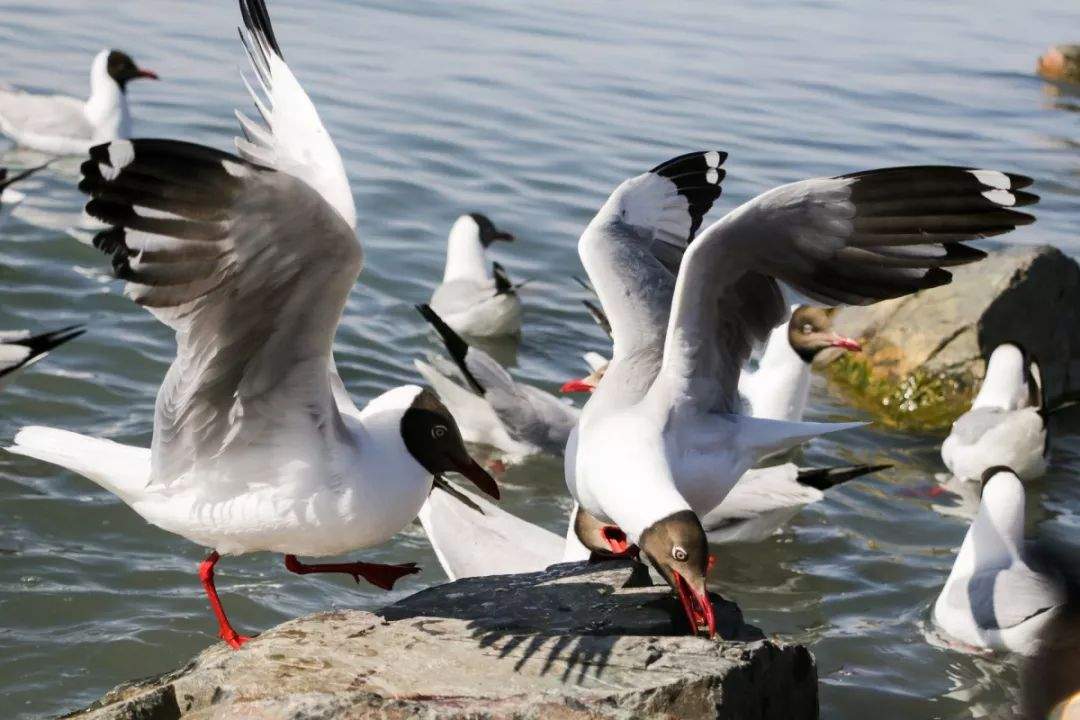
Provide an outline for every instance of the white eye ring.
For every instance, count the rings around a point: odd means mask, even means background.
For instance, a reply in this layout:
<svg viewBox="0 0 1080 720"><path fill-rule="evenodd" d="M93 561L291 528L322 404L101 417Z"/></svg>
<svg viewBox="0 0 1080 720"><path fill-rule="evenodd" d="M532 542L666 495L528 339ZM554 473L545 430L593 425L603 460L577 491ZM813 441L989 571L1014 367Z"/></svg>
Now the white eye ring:
<svg viewBox="0 0 1080 720"><path fill-rule="evenodd" d="M679 546L674 546L672 550L672 557L677 561L682 562L686 560L688 556L687 552L683 547Z"/></svg>
<svg viewBox="0 0 1080 720"><path fill-rule="evenodd" d="M435 439L440 439L446 435L447 431L447 427L444 425L437 425L432 428L431 432L431 436Z"/></svg>
<svg viewBox="0 0 1080 720"><path fill-rule="evenodd" d="M805 334L811 334L814 330L814 325L807 323L802 326L802 332Z"/></svg>

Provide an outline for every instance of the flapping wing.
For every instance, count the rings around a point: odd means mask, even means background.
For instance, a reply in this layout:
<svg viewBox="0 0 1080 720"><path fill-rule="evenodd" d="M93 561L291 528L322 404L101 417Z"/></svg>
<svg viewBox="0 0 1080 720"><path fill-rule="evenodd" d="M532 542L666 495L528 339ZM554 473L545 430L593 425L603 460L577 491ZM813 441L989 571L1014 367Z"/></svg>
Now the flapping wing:
<svg viewBox="0 0 1080 720"><path fill-rule="evenodd" d="M754 342L763 341L787 310L775 281L781 280L806 295L829 306L842 303L863 305L949 283L952 275L942 268L980 260L985 254L962 243L1007 232L1035 218L1013 208L1037 202L1037 197L1019 190L1032 182L1029 178L995 171L936 166L881 169L831 178L812 179L778 187L747 202L702 232L686 253L679 273L665 345L662 375L676 392L685 392L708 410L727 412L736 408L736 381Z"/></svg>
<svg viewBox="0 0 1080 720"><path fill-rule="evenodd" d="M584 232L579 242L579 254L609 321L617 355L633 353L639 349L653 347L658 353L662 344L677 272L686 249L695 236L704 215L719 196L725 171L720 167L726 158L726 153L710 151L693 153L675 158L654 168L649 172L626 181L615 190Z"/></svg>
<svg viewBox="0 0 1080 720"><path fill-rule="evenodd" d="M159 393L154 438L154 478L167 481L201 456L218 453L229 439L235 421L260 415L244 404L264 402L278 391L295 390L294 401L331 412L329 377L332 340L348 294L359 273L363 254L350 226L310 185L288 174L254 165L238 157L198 145L164 140L135 140L94 147L84 166L80 188L92 196L86 213L112 226L95 237L93 245L111 255L114 274L127 282L125 292L177 332L177 356Z"/></svg>
<svg viewBox="0 0 1080 720"><path fill-rule="evenodd" d="M236 146L241 156L252 163L277 170L301 179L317 191L341 216L352 229L356 228L356 210L352 194L339 152L323 125L314 105L286 63L272 27L264 0L239 0L244 25L239 34L250 58L255 78L262 92L261 96L246 78L242 78L265 125L257 124L240 111L235 111L244 137L236 137Z"/></svg>

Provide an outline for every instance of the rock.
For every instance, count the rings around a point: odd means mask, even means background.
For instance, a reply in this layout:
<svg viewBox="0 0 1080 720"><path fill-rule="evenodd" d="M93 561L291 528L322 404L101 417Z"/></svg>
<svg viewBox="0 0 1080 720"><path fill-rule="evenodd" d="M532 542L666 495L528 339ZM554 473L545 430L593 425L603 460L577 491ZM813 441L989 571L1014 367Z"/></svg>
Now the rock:
<svg viewBox="0 0 1080 720"><path fill-rule="evenodd" d="M837 332L864 340L864 352L846 355L827 366L826 373L839 392L889 425L910 429L946 428L967 406L985 371L985 358L1000 342L1021 342L1041 363L1048 396L1053 400L1080 385L1080 266L1054 247L1021 247L994 254L979 262L953 269L953 283L907 297L868 306L842 308L833 319Z"/></svg>
<svg viewBox="0 0 1080 720"><path fill-rule="evenodd" d="M568 564L525 575L467 579L428 589L376 613L348 610L318 614L283 623L234 652L219 642L178 671L117 687L89 708L65 717L85 720L252 718L275 720L289 718L500 718L588 720L646 718L817 718L817 681L814 660L806 648L763 639L760 631L744 624L736 605L717 599L717 621L735 641L687 637L674 596L664 587L642 586L629 561L594 565Z"/></svg>
<svg viewBox="0 0 1080 720"><path fill-rule="evenodd" d="M1050 47L1037 61L1037 71L1043 77L1050 80L1080 83L1080 44L1063 44Z"/></svg>

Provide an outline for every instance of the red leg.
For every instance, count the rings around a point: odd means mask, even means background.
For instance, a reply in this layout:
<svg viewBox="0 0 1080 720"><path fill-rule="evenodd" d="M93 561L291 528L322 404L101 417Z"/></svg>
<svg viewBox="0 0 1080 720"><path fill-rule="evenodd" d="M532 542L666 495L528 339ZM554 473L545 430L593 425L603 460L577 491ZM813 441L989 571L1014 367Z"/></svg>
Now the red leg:
<svg viewBox="0 0 1080 720"><path fill-rule="evenodd" d="M421 572L414 562L400 565L389 565L358 562L307 565L299 561L295 555L285 555L285 566L291 572L299 574L324 573L342 573L351 575L359 583L361 577L373 584L385 590L391 590L395 582L402 577Z"/></svg>
<svg viewBox="0 0 1080 720"><path fill-rule="evenodd" d="M231 626L218 597L214 581L214 567L220 558L218 552L214 551L199 565L199 578L208 597L210 604L219 624L219 636L234 649L238 649L251 638L239 635Z"/></svg>

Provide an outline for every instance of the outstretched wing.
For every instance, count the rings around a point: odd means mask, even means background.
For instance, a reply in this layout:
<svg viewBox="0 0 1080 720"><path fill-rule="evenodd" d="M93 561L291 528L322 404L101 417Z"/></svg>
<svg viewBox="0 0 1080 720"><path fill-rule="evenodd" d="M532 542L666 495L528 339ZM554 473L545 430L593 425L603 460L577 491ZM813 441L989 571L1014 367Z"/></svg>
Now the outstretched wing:
<svg viewBox="0 0 1080 720"><path fill-rule="evenodd" d="M642 349L650 349L660 353L677 272L686 249L696 234L704 215L721 193L721 182L726 172L720 167L726 158L726 153L710 151L693 153L675 158L625 182L616 189L585 230L579 242L579 254L609 321L617 356L630 354Z"/></svg>
<svg viewBox="0 0 1080 720"><path fill-rule="evenodd" d="M235 138L239 154L250 162L293 175L310 185L336 210L351 228L356 228L356 210L352 194L340 155L324 126L312 102L286 63L272 28L264 0L239 0L244 25L239 34L248 53L256 80L262 91L261 96L246 78L242 78L265 125L254 122L241 111L235 111L244 137Z"/></svg>
<svg viewBox="0 0 1080 720"><path fill-rule="evenodd" d="M747 202L701 233L682 261L666 338L661 376L673 391L691 397L702 409L723 412L735 410L737 378L754 342L762 341L787 311L775 282L780 279L809 297L829 305L842 303L863 305L949 283L952 275L942 268L979 260L986 254L962 243L1004 233L1035 219L1013 208L1037 202L1037 196L1019 190L1031 184L1030 178L995 171L936 166L881 169L831 178L812 179L778 187Z"/></svg>
<svg viewBox="0 0 1080 720"><path fill-rule="evenodd" d="M361 269L363 253L354 233L351 197L338 155L308 99L284 63L261 0L241 0L252 58L275 104L255 142L241 148L247 159L198 145L165 140L120 141L93 148L79 187L92 196L86 212L112 226L95 237L94 245L111 255L115 275L127 281L125 292L177 332L177 356L158 394L153 443L154 481L169 482L201 463L214 461L225 448L272 446L282 437L319 446L317 437L340 429L340 419L331 389L332 341L348 294Z"/></svg>

